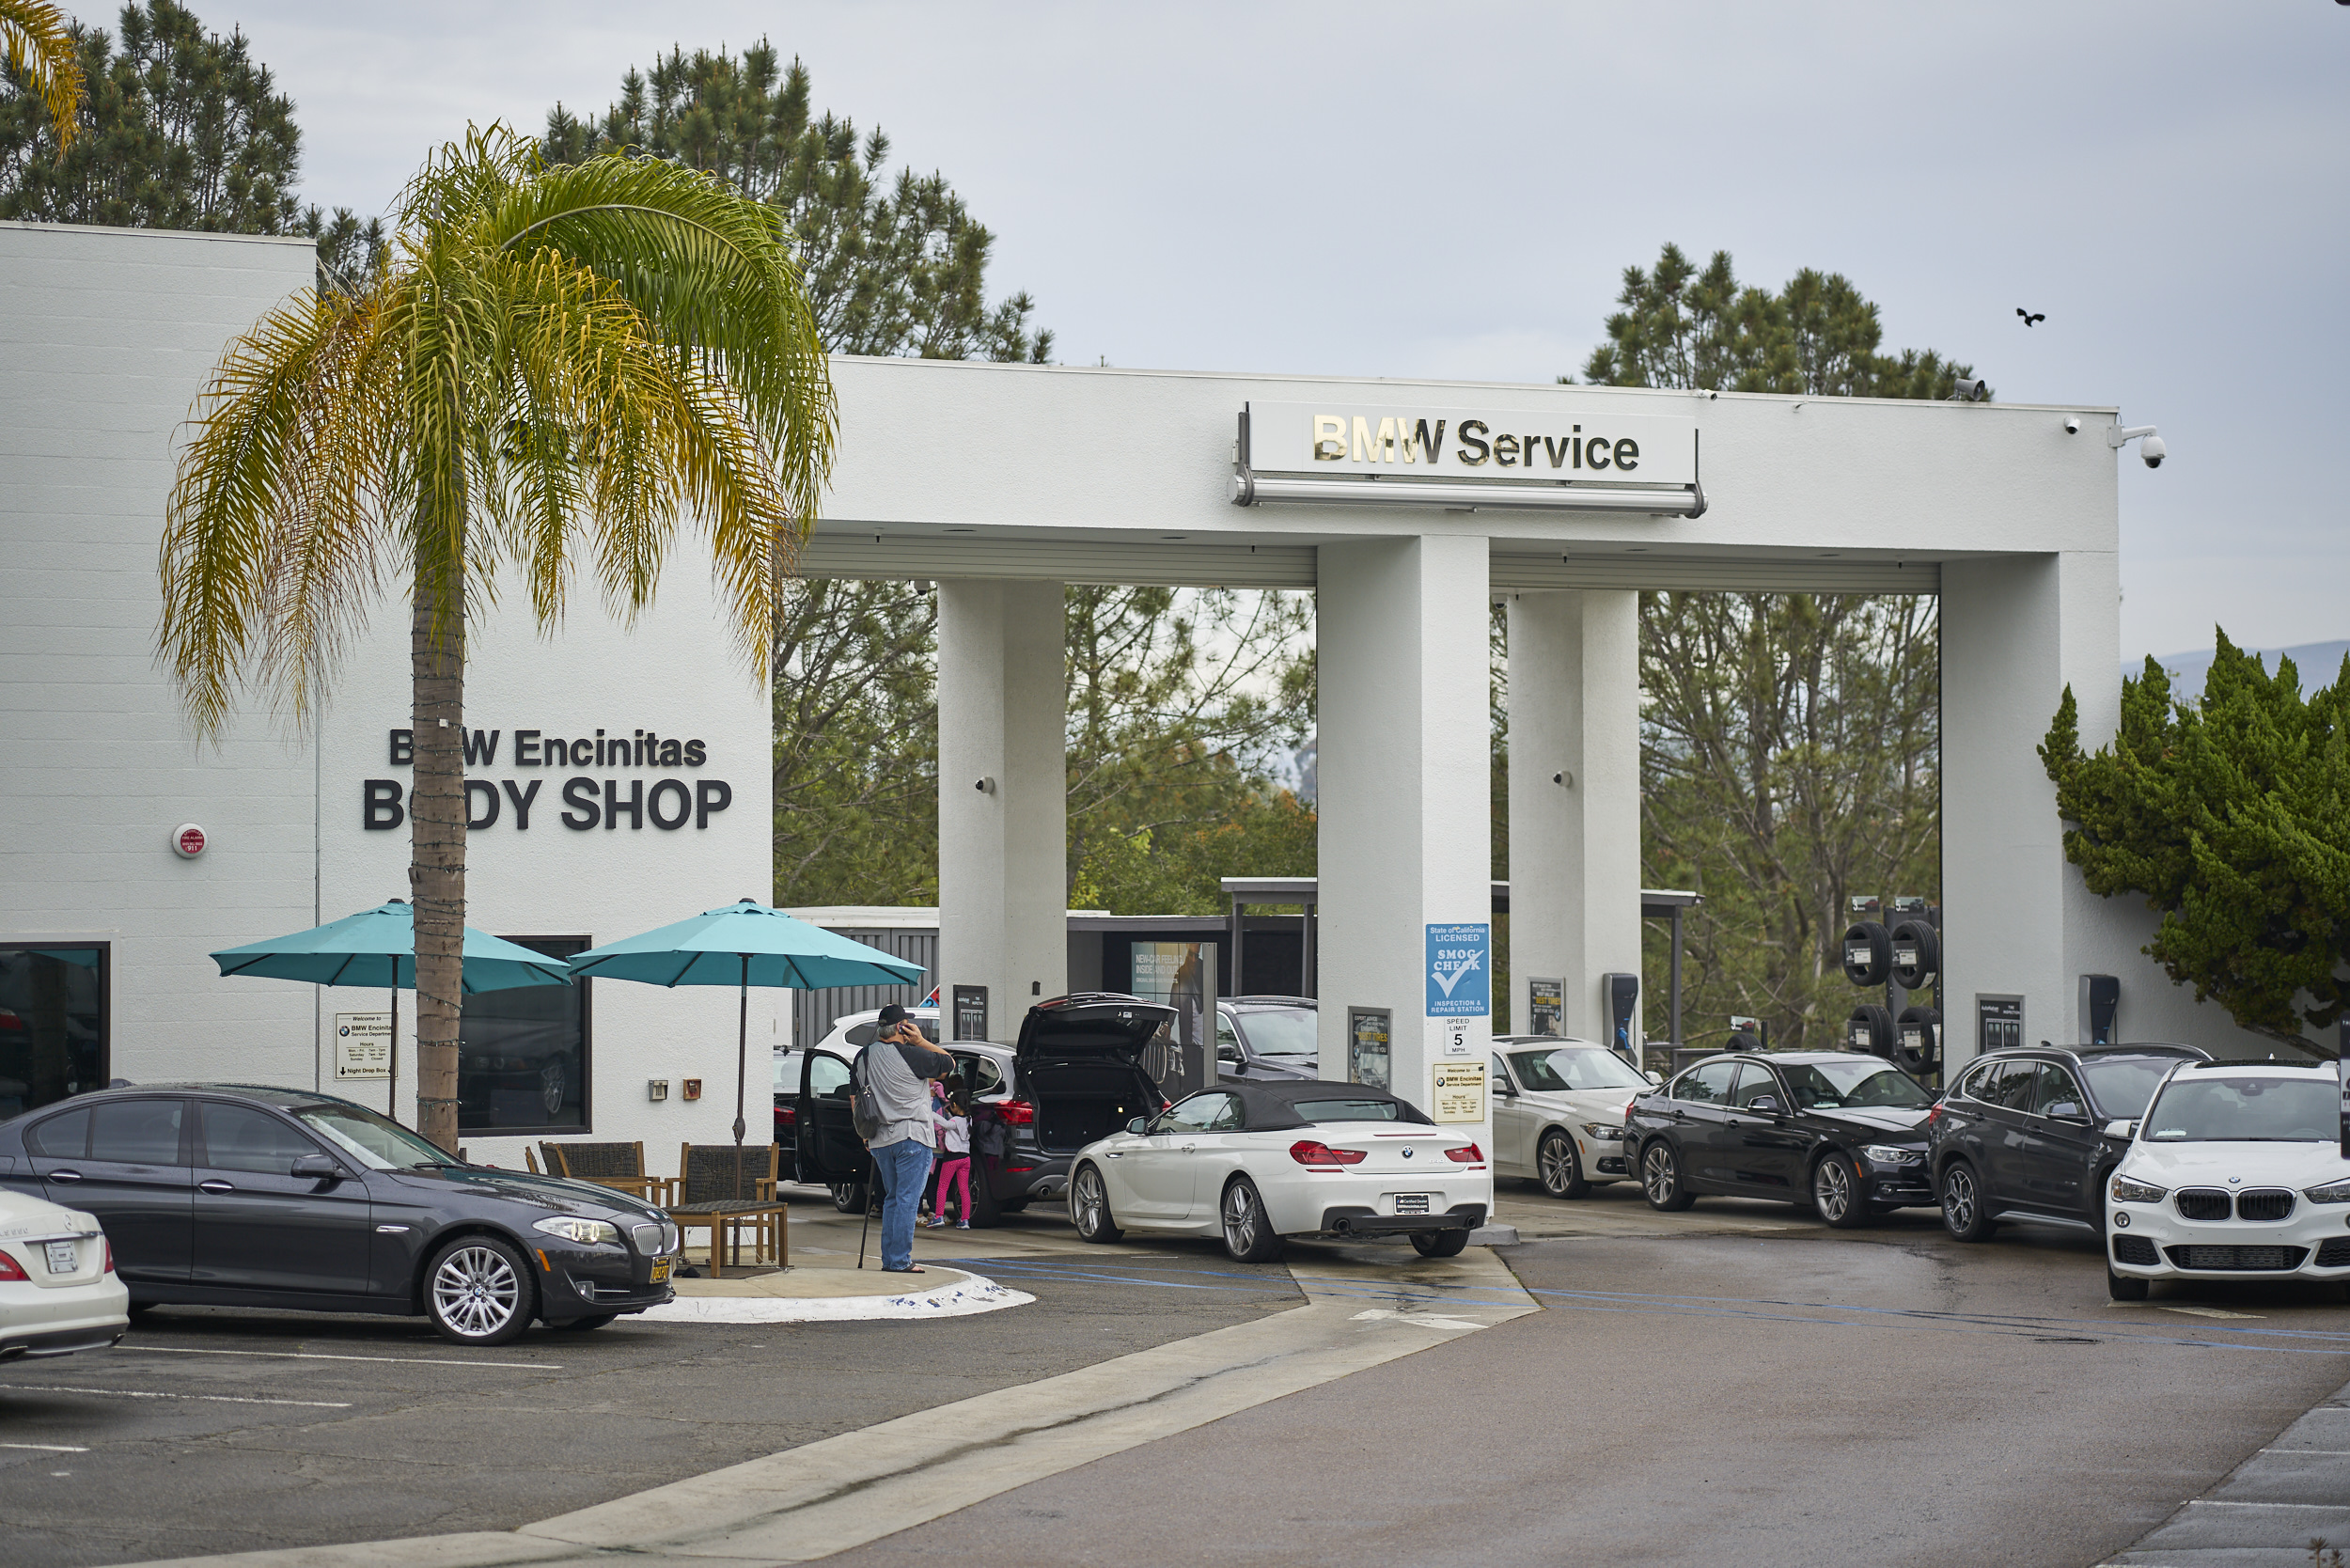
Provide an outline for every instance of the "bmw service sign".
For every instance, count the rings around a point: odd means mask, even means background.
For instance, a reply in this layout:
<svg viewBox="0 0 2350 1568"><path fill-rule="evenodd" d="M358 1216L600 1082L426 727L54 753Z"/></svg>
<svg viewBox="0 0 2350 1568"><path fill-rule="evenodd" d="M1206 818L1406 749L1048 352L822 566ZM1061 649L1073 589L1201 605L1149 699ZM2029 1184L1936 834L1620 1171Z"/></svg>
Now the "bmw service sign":
<svg viewBox="0 0 2350 1568"><path fill-rule="evenodd" d="M1482 924L1431 924L1426 927L1426 1015L1432 1017L1459 1016L1484 1016L1490 1013L1490 926Z"/></svg>

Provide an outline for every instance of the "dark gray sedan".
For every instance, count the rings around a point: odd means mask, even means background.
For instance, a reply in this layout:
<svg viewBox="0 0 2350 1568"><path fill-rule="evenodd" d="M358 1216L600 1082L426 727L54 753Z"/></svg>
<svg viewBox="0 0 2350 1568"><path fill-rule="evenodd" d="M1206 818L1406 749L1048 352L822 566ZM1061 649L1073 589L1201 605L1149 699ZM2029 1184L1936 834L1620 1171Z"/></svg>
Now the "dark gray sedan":
<svg viewBox="0 0 2350 1568"><path fill-rule="evenodd" d="M680 1231L660 1210L595 1184L467 1165L378 1113L331 1095L263 1086L180 1084L119 1089L77 1096L0 1123L0 1184L94 1214L103 1224L134 1313L161 1304L193 1304L428 1316L444 1338L467 1345L498 1345L520 1336L535 1318L556 1329L586 1330L669 1301Z"/></svg>

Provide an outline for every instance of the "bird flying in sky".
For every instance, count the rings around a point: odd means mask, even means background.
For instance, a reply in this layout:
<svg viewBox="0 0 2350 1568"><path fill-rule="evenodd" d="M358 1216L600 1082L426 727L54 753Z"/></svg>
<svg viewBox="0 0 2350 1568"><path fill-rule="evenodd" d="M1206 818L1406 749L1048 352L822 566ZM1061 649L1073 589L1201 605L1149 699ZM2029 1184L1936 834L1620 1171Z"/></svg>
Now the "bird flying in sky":
<svg viewBox="0 0 2350 1568"><path fill-rule="evenodd" d="M2023 307L2017 307L2016 312L2017 316L2023 320L2024 323L2028 328L2046 319L2044 313L2029 313Z"/></svg>

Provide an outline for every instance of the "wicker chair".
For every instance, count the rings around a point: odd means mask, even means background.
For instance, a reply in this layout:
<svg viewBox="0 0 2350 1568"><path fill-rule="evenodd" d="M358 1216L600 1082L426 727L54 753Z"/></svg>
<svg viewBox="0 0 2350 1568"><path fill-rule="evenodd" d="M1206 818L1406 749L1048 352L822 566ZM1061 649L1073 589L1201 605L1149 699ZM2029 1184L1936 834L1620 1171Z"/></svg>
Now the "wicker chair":
<svg viewBox="0 0 2350 1568"><path fill-rule="evenodd" d="M667 1182L646 1172L642 1142L567 1143L540 1142L541 1162L548 1173L605 1185L650 1202L661 1202Z"/></svg>
<svg viewBox="0 0 2350 1568"><path fill-rule="evenodd" d="M788 1205L775 1197L780 1153L777 1145L681 1145L680 1176L669 1181L665 1211L684 1231L700 1228L711 1231L710 1262L712 1278L722 1278L723 1254L730 1246L739 1267L743 1231L752 1231L755 1262L771 1259L779 1266L788 1266Z"/></svg>

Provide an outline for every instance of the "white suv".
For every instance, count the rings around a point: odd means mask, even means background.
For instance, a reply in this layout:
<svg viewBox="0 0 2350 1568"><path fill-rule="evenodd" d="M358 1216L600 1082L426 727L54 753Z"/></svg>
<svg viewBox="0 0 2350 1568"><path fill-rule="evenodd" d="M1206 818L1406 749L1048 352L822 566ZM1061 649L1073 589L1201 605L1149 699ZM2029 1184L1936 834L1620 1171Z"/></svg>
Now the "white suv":
<svg viewBox="0 0 2350 1568"><path fill-rule="evenodd" d="M2123 1158L2107 1182L2110 1294L2115 1300L2145 1300L2152 1281L2177 1278L2285 1278L2350 1281L2350 1163L2342 1154L2342 1095L2335 1068L2197 1061L2175 1068L2156 1091Z"/></svg>

